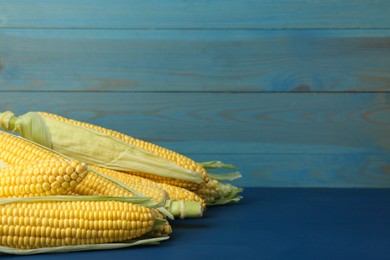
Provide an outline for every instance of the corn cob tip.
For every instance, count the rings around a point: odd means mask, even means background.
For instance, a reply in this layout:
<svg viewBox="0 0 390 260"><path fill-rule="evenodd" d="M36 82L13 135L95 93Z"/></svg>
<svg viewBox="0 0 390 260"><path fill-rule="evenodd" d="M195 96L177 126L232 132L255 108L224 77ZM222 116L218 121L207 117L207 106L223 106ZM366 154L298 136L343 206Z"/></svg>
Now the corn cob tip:
<svg viewBox="0 0 390 260"><path fill-rule="evenodd" d="M215 196L213 201L206 202L206 205L210 206L217 205L221 205L239 202L243 197L239 194L243 191L243 188L237 187L228 183L224 183L218 182L217 187L217 195Z"/></svg>
<svg viewBox="0 0 390 260"><path fill-rule="evenodd" d="M243 190L243 189L232 185L228 183L222 183L217 180L213 179L211 181L201 186L195 193L199 196L203 198L207 206L222 205L231 203L238 202L243 198L240 194Z"/></svg>
<svg viewBox="0 0 390 260"><path fill-rule="evenodd" d="M0 113L0 124L1 128L5 130L6 131L10 131L14 128L14 124L17 118L11 111L8 111Z"/></svg>
<svg viewBox="0 0 390 260"><path fill-rule="evenodd" d="M169 236L172 232L172 228L168 221L166 219L162 219L157 217L157 218L154 219L154 224L151 231L145 236L156 237L165 237Z"/></svg>

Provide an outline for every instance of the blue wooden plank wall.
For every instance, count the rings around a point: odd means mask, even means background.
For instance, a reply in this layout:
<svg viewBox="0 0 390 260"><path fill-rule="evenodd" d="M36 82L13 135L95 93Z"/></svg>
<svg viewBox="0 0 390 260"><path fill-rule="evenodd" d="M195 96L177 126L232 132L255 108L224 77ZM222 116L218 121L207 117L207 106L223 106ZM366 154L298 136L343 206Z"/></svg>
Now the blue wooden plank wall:
<svg viewBox="0 0 390 260"><path fill-rule="evenodd" d="M47 111L111 128L168 147L200 161L219 159L237 165L244 176L235 184L243 186L292 187L390 187L390 1L350 0L341 1L329 0L234 1L230 0L196 1L174 0L165 1L99 0L0 0L0 110L11 110L19 114L32 110Z"/></svg>

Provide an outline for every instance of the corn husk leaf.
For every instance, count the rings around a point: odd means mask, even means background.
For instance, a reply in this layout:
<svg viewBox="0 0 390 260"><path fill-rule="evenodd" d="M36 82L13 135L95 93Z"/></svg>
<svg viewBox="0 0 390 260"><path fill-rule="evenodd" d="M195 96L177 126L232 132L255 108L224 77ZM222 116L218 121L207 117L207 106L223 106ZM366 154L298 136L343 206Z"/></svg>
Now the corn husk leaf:
<svg viewBox="0 0 390 260"><path fill-rule="evenodd" d="M227 169L237 169L235 165L223 163L222 161L215 160L213 161L199 162L200 165L206 169L218 169L222 168Z"/></svg>
<svg viewBox="0 0 390 260"><path fill-rule="evenodd" d="M80 251L103 250L124 248L142 245L158 245L162 241L169 239L169 236L163 236L165 237L148 238L136 240L132 240L127 242L116 243L94 244L90 244L67 246L51 247L32 249L19 249L7 247L0 246L0 253L6 254L23 255L27 255L47 253L56 253L73 252Z"/></svg>
<svg viewBox="0 0 390 260"><path fill-rule="evenodd" d="M124 142L117 138L96 131L92 129L80 126L50 118L44 118L35 112L30 112L16 118L11 111L0 113L0 124L3 129L19 133L25 138L48 147L72 158L91 164L116 170L144 172L161 176L183 180L196 183L202 183L202 175L179 166L172 162L152 153L132 145Z"/></svg>
<svg viewBox="0 0 390 260"><path fill-rule="evenodd" d="M199 164L207 170L207 174L212 178L219 181L223 180L232 181L236 179L241 178L242 176L239 171L224 173L212 173L208 170L229 169L237 170L236 166L229 164L224 163L221 161L213 160L215 161L199 162Z"/></svg>
<svg viewBox="0 0 390 260"><path fill-rule="evenodd" d="M0 199L0 205L3 205L15 203L30 203L43 202L64 201L117 201L130 203L150 208L156 208L161 206L160 204L155 202L148 197L125 197L107 196L71 195L54 195L52 196L47 196L25 197L16 197L6 198Z"/></svg>

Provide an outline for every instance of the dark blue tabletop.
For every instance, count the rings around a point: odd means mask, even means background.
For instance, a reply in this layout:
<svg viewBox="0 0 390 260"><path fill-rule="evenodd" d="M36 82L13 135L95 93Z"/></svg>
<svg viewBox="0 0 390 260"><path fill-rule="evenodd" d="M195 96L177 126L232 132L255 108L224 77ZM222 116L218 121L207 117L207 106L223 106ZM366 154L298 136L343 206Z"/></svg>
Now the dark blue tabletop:
<svg viewBox="0 0 390 260"><path fill-rule="evenodd" d="M246 188L243 194L244 198L242 202L238 204L208 208L203 219L181 220L175 220L172 224L174 231L170 239L156 246L147 246L105 251L92 251L57 254L35 255L22 258L41 259L109 259L213 259L217 257L229 259L390 259L390 189L309 189L287 188Z"/></svg>

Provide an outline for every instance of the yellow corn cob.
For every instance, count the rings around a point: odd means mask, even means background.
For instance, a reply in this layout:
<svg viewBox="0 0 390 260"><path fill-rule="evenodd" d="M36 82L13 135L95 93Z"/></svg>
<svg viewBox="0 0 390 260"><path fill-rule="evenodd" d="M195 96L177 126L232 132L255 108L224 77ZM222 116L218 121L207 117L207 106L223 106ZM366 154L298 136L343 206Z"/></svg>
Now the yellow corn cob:
<svg viewBox="0 0 390 260"><path fill-rule="evenodd" d="M56 115L44 112L30 112L18 118L8 111L4 113L0 113L0 124L3 129L15 131L19 133L24 137L58 151L73 158L83 161L87 163L118 170L123 170L142 172L152 176L163 175L156 178L167 183L177 186L183 187L190 190L195 190L200 182L208 182L209 178L202 166L190 159L173 151L158 146L123 134L118 132L91 124L69 119ZM94 149L85 150L85 145L80 145L80 142L87 142L93 139L99 140L97 143L93 141L97 149L102 149L101 145L106 144L105 148L111 151L104 151L105 158L97 158L98 153ZM83 133L85 137L80 138ZM98 152L102 155L102 151Z"/></svg>
<svg viewBox="0 0 390 260"><path fill-rule="evenodd" d="M50 201L46 202L19 202L0 205L0 246L22 249L31 249L51 247L118 242L137 238L144 235L152 230L158 216L152 209L130 203L117 201ZM168 223L154 233L154 235L167 235L171 230Z"/></svg>
<svg viewBox="0 0 390 260"><path fill-rule="evenodd" d="M220 205L240 201L242 197L239 194L243 189L234 186L228 183L222 183L218 180L233 180L237 178L241 177L240 172L233 172L225 174L210 174L213 178L210 177L209 181L198 185L197 189L192 192L204 200L205 204L209 206L216 205ZM233 165L227 164L220 161L210 161L208 162L200 163L200 165L204 166L204 169L236 169ZM131 172L127 173L131 175L133 174L139 176L139 173ZM162 186L167 184L161 183ZM149 176L145 177L149 179ZM169 189L162 187L167 190Z"/></svg>
<svg viewBox="0 0 390 260"><path fill-rule="evenodd" d="M132 187L144 195L153 198L156 202L161 200L160 194L156 194L155 190L164 190L168 195L171 200L195 201L201 203L203 207L205 207L205 203L203 199L192 192L183 188L161 183L158 183L148 179L117 171L96 166L89 166L92 168L107 175L112 177L125 184Z"/></svg>
<svg viewBox="0 0 390 260"><path fill-rule="evenodd" d="M205 208L205 202L195 194L187 190L177 187L172 186L168 188L169 192L163 188L163 185L137 176L132 176L128 174L96 166L90 166L90 168L112 178L129 187L137 193L151 198L157 202L165 201L164 207L175 217L182 218L194 218L201 217ZM109 189L97 189L99 190L94 189L90 189L90 191L95 190L95 195L117 196L121 196ZM80 194L91 195L86 192L81 192L76 189L76 193ZM88 183L88 178L87 176L83 182ZM130 197L134 195L126 195ZM93 183L94 181L89 182Z"/></svg>
<svg viewBox="0 0 390 260"><path fill-rule="evenodd" d="M135 182L129 183L114 182L106 178L98 172L90 170L86 164L75 161L71 161L47 150L21 138L0 131L0 145L6 148L0 152L0 160L8 162L9 166L0 170L0 197L22 197L52 195L64 195L69 194L132 197L138 194L145 196L150 196L156 203L165 202L168 198L166 192L162 189L158 187L145 187L145 185L139 185ZM176 205L171 203L166 203L167 210L172 212L175 217L198 217L202 216L203 208L201 205L181 204ZM52 159L49 161L39 161L48 158ZM175 209L179 206L179 210Z"/></svg>
<svg viewBox="0 0 390 260"><path fill-rule="evenodd" d="M240 201L242 197L238 193L242 192L242 188L236 187L228 183L223 183L219 181L214 179L210 179L207 183L202 183L198 185L196 190L188 192L194 193L197 197L201 198L204 203L203 205L211 206L215 205L219 205L236 202ZM167 190L166 184L161 182L162 188ZM126 172L130 175L135 174L132 172ZM160 180L155 180L154 178L150 179L157 182ZM137 173L135 176L139 176ZM149 178L145 177L147 179ZM172 185L167 185L170 186Z"/></svg>
<svg viewBox="0 0 390 260"><path fill-rule="evenodd" d="M0 113L0 124L5 129L19 132L25 137L58 150L67 155L86 162L108 168L129 172L134 175L145 177L160 183L166 183L193 191L205 200L208 205L238 201L241 197L237 194L242 190L229 184L225 185L216 180L211 179L201 165L186 157L170 150L158 146L117 132L94 125L43 112L31 112L19 117L15 117L13 112ZM80 144L86 140L90 144L95 144L96 149L84 149L85 144ZM127 163L138 169L129 168ZM133 158L138 159L132 163ZM103 159L110 156L108 160ZM104 143L104 148L100 147ZM201 181L198 180L201 175Z"/></svg>
<svg viewBox="0 0 390 260"><path fill-rule="evenodd" d="M182 194L174 188L179 188L188 192L182 193L191 196L189 193L196 197L196 200L202 201L203 205L208 204L215 200L219 195L218 191L221 184L216 180L210 180L206 183L199 184L193 189L189 190L176 186L168 184L164 179L158 178L160 176L155 176L138 172L126 172L128 175L141 178L158 183L163 189L167 190L167 189L171 191L172 196L176 196Z"/></svg>
<svg viewBox="0 0 390 260"><path fill-rule="evenodd" d="M199 184L189 182L181 180L169 178L151 174L146 173L142 172L136 172L130 171L126 173L129 173L134 176L137 176L149 179L159 183L163 183L174 186L184 188L191 191L195 191L198 189L199 185Z"/></svg>
<svg viewBox="0 0 390 260"><path fill-rule="evenodd" d="M42 162L38 164L28 164L8 167L4 169L0 169L0 197L30 197L56 195L88 195L103 196L124 197L145 196L136 190L130 191L86 169L82 174L77 175L82 176L87 175L87 177L79 178L78 176L76 180L64 181L70 177L58 175L56 179L51 171L56 172L56 168L51 165L44 166ZM157 203L162 203L161 206L164 206L173 217L188 218L201 217L204 209L201 203L183 203L180 201L172 201L167 199L165 190L157 189L150 189L149 194L154 195L153 197L160 199L155 201ZM165 210L163 214L168 214ZM46 168L46 174L44 171Z"/></svg>
<svg viewBox="0 0 390 260"><path fill-rule="evenodd" d="M45 112L38 112L39 115L45 118L46 117L65 122L68 122L80 126L89 128L101 133L103 133L117 138L125 142L157 155L165 159L169 160L182 167L189 170L199 173L203 176L203 181L207 182L210 180L202 166L198 164L194 161L189 158L170 150L145 141L128 136L119 132L108 129L95 125L83 122L70 119L53 114ZM197 185L191 182L168 178L150 174L146 173L138 173L141 175L143 174L151 178L155 178L161 182L163 182L177 186L182 187L189 189L196 189Z"/></svg>

